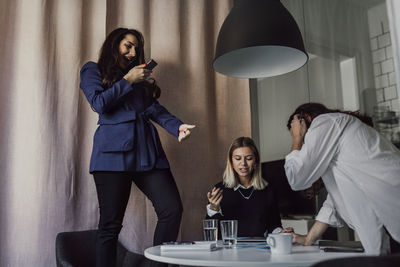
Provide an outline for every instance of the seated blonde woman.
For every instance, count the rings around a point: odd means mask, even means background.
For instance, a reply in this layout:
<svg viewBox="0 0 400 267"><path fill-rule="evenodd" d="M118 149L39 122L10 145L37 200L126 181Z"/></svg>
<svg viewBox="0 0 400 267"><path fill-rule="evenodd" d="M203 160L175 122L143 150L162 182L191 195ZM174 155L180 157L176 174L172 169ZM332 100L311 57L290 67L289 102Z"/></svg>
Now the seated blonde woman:
<svg viewBox="0 0 400 267"><path fill-rule="evenodd" d="M253 140L247 137L241 137L234 140L229 149L226 168L223 176L223 180L214 186L214 188L206 194L209 202L207 206L207 218L225 220L233 219L238 220L238 236L245 237L261 237L272 232L280 232L282 228L276 191L261 177L261 166L259 153Z"/></svg>

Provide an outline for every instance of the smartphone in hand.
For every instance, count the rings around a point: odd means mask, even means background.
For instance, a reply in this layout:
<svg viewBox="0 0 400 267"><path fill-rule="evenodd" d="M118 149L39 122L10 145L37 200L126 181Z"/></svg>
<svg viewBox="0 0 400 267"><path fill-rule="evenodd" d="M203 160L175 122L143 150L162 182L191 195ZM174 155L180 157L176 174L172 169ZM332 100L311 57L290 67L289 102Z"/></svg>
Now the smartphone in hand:
<svg viewBox="0 0 400 267"><path fill-rule="evenodd" d="M156 66L159 64L154 60L152 58L147 64L146 62L146 66L144 68L146 69L151 70Z"/></svg>

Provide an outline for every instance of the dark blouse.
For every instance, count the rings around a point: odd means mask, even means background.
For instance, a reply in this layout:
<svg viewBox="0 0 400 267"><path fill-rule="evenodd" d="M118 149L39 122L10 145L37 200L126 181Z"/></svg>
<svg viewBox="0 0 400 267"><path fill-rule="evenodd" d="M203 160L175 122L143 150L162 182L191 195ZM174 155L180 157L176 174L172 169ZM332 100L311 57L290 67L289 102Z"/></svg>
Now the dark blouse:
<svg viewBox="0 0 400 267"><path fill-rule="evenodd" d="M223 189L223 198L220 205L223 215L218 213L211 217L207 215L206 217L209 218L223 220L230 220L234 219L238 220L238 236L245 237L263 237L265 232L271 233L276 227L282 227L280 217L278 200L276 192L269 183L263 190L254 190L249 199L245 199L240 193L247 197L251 194L253 187L246 189L240 188L235 191L234 189L225 187L222 182L215 185L215 187Z"/></svg>

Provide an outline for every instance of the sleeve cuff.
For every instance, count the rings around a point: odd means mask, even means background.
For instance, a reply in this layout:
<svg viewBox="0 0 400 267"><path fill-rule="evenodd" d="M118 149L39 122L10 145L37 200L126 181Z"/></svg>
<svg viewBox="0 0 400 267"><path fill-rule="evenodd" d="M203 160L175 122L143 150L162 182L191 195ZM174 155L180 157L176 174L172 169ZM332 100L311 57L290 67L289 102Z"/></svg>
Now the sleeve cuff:
<svg viewBox="0 0 400 267"><path fill-rule="evenodd" d="M123 78L119 81L122 85L122 87L126 86L133 87L133 85L132 85L124 78Z"/></svg>
<svg viewBox="0 0 400 267"><path fill-rule="evenodd" d="M184 123L182 122L178 119L178 122L175 127L176 127L176 130L174 132L177 134L174 134L177 139L179 136L179 130L180 126Z"/></svg>
<svg viewBox="0 0 400 267"><path fill-rule="evenodd" d="M219 211L215 211L210 208L210 204L209 203L206 207L207 209L207 214L210 218L211 217L219 213L222 215L223 215L222 212L221 208L220 207Z"/></svg>
<svg viewBox="0 0 400 267"><path fill-rule="evenodd" d="M300 153L300 150L294 150L292 151L288 154L285 156L285 160L289 160L295 157L297 157L297 154Z"/></svg>
<svg viewBox="0 0 400 267"><path fill-rule="evenodd" d="M310 187L313 184L309 181L310 179L307 175L303 174L304 170L304 164L302 160L300 155L301 151L299 150L292 150L285 158L284 168L287 178L288 182L292 190L297 191L304 190Z"/></svg>

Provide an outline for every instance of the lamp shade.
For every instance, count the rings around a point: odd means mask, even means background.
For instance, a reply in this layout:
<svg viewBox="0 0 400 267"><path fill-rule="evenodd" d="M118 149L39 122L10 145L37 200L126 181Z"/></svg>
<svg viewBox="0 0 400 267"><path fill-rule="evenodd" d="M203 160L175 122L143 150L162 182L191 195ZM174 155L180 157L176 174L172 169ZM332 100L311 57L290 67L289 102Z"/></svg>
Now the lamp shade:
<svg viewBox="0 0 400 267"><path fill-rule="evenodd" d="M228 76L243 78L255 78L275 76L293 71L303 66L308 61L308 56L305 50L303 40L299 28L294 19L289 12L282 4L279 0L236 0L233 7L223 23L218 36L213 64L214 70Z"/></svg>

